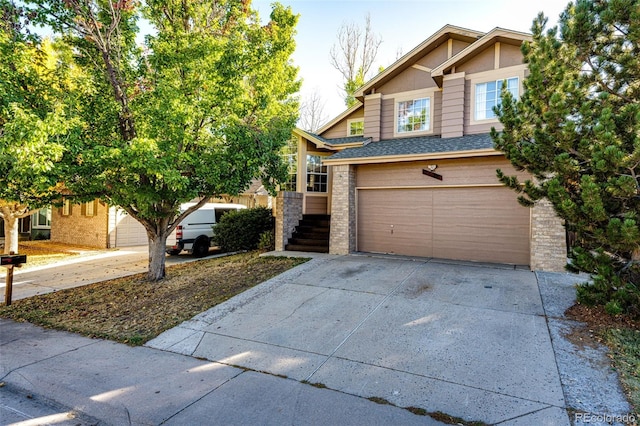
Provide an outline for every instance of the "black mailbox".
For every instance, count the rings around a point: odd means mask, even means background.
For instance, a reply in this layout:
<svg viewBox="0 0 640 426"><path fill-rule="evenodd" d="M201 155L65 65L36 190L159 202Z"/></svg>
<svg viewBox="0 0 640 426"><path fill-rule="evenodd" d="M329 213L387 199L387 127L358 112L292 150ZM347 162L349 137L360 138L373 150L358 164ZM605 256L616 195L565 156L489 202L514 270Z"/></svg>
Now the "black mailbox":
<svg viewBox="0 0 640 426"><path fill-rule="evenodd" d="M19 265L27 262L27 256L18 254L16 255L1 255L0 258L0 266L13 265Z"/></svg>

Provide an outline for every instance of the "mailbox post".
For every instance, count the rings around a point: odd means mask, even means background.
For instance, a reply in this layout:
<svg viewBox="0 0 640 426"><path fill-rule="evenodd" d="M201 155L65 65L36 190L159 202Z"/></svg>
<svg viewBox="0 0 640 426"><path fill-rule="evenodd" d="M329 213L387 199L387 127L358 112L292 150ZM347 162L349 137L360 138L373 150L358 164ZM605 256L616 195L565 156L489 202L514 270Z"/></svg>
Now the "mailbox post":
<svg viewBox="0 0 640 426"><path fill-rule="evenodd" d="M27 261L27 255L12 254L7 255L0 255L0 265L7 269L6 273L5 294L5 305L10 307L12 299L13 271L14 267L18 267Z"/></svg>

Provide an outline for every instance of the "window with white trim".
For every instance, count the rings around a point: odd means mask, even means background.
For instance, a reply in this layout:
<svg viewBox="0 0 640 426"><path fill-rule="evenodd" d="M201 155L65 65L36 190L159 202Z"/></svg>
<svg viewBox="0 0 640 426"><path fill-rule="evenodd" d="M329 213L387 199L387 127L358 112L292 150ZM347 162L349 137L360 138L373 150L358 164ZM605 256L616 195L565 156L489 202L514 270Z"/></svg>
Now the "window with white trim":
<svg viewBox="0 0 640 426"><path fill-rule="evenodd" d="M348 136L359 136L364 135L364 119L351 119L353 120L348 120Z"/></svg>
<svg viewBox="0 0 640 426"><path fill-rule="evenodd" d="M31 215L32 228L37 229L50 229L51 225L51 207L41 209L35 213Z"/></svg>
<svg viewBox="0 0 640 426"><path fill-rule="evenodd" d="M281 185L282 190L287 191L297 191L297 173L298 169L297 165L298 155L298 140L294 135L283 148L282 155L284 161L287 166L288 174L287 181Z"/></svg>
<svg viewBox="0 0 640 426"><path fill-rule="evenodd" d="M430 110L430 97L425 97L411 100L401 101L397 103L396 128L396 134L406 133L421 132L429 131L431 127L430 122L431 117Z"/></svg>
<svg viewBox="0 0 640 426"><path fill-rule="evenodd" d="M475 120L479 120L492 119L496 118L493 108L501 103L501 90L504 82L506 82L506 86L513 97L517 99L519 95L519 81L518 77L511 77L511 78L475 84Z"/></svg>
<svg viewBox="0 0 640 426"><path fill-rule="evenodd" d="M318 155L312 155L310 153L307 157L307 183L306 192L315 192L326 193L328 188L328 177L327 166L322 164L322 157Z"/></svg>

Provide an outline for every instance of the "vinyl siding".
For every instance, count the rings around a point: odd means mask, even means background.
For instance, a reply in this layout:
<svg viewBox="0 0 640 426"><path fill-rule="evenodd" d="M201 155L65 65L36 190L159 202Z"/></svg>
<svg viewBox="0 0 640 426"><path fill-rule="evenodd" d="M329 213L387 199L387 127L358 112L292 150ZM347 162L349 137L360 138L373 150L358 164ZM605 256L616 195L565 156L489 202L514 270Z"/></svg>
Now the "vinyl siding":
<svg viewBox="0 0 640 426"><path fill-rule="evenodd" d="M442 109L441 132L443 137L458 137L463 135L464 111L464 98L465 80L463 76L459 77L461 78L444 80L443 84L442 101Z"/></svg>

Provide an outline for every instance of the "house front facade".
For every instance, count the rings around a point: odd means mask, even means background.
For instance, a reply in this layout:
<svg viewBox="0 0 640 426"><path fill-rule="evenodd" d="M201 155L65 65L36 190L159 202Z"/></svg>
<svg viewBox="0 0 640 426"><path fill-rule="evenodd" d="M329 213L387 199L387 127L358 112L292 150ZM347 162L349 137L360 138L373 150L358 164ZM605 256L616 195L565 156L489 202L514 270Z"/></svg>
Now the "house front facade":
<svg viewBox="0 0 640 426"><path fill-rule="evenodd" d="M34 213L18 220L18 231L21 239L32 240L36 240L49 239L51 224L51 216L52 208L49 206L38 210ZM4 225L4 220L0 218L0 238L5 238Z"/></svg>
<svg viewBox="0 0 640 426"><path fill-rule="evenodd" d="M517 204L517 195L497 180L496 169L526 178L526 174L515 171L501 152L495 150L489 134L492 127L501 128L492 108L499 103L503 84L517 98L522 92L527 69L519 48L531 35L499 28L486 33L447 25L359 89L355 96L359 102L313 134L296 128L290 154L295 160L289 193L284 193L279 201L276 235L277 249L285 249L303 215L325 215L330 222L328 252L336 254L365 252L523 265L539 270L562 270L566 262L565 230L550 205L542 201L530 209Z"/></svg>

